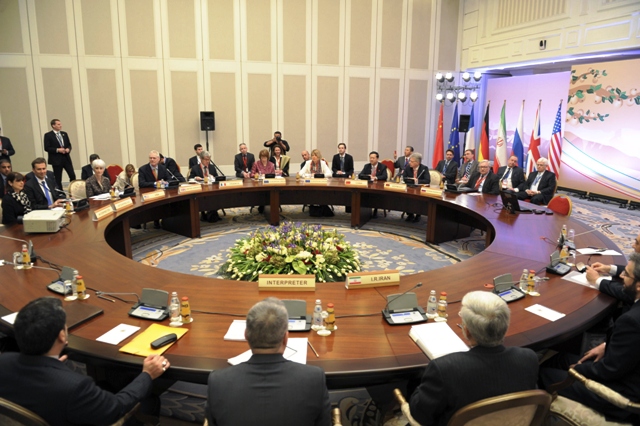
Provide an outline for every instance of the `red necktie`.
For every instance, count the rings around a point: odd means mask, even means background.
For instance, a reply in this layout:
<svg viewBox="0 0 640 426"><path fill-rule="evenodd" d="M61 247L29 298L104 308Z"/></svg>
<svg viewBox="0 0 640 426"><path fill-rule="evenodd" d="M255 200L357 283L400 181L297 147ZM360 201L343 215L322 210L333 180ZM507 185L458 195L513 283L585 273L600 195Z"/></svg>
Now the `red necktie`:
<svg viewBox="0 0 640 426"><path fill-rule="evenodd" d="M244 167L245 171L247 168L247 159L246 155L243 155L243 159Z"/></svg>
<svg viewBox="0 0 640 426"><path fill-rule="evenodd" d="M414 169L414 179L417 179L417 169Z"/></svg>
<svg viewBox="0 0 640 426"><path fill-rule="evenodd" d="M480 185L481 185L484 180L486 176L481 176L476 183L475 188L476 189L478 189Z"/></svg>

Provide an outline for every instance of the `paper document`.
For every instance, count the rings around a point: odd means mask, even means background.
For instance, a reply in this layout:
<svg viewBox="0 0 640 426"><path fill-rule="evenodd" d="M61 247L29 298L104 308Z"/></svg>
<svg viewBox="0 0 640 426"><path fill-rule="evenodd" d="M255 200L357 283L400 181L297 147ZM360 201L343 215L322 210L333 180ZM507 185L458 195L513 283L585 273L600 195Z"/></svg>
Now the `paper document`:
<svg viewBox="0 0 640 426"><path fill-rule="evenodd" d="M525 308L525 310L542 317L551 321L555 321L565 316L565 314L555 311L551 309L538 304Z"/></svg>
<svg viewBox="0 0 640 426"><path fill-rule="evenodd" d="M594 284L589 283L586 277L586 273L581 273L577 271L573 271L562 277L563 281L564 280L570 281L584 286L596 289L599 288Z"/></svg>
<svg viewBox="0 0 640 426"><path fill-rule="evenodd" d="M119 349L120 352L123 352L146 357L153 354L158 355L162 354L173 345L177 343L177 341L157 349L151 349L151 343L159 338L171 333L175 333L179 339L190 330L184 328L163 326L159 324L152 324L149 327L127 344Z"/></svg>
<svg viewBox="0 0 640 426"><path fill-rule="evenodd" d="M124 324L120 324L96 339L98 341L114 345L118 344L136 332L140 329L140 327Z"/></svg>
<svg viewBox="0 0 640 426"><path fill-rule="evenodd" d="M306 364L308 343L308 338L288 338L287 347L283 355L285 359L302 364ZM229 364L236 365L247 361L252 357L252 352L250 349L235 357L228 359Z"/></svg>
<svg viewBox="0 0 640 426"><path fill-rule="evenodd" d="M101 194L94 196L90 197L91 199L96 200L110 200L111 198L109 193L104 193L106 194Z"/></svg>
<svg viewBox="0 0 640 426"><path fill-rule="evenodd" d="M5 321L10 324L14 324L15 320L17 316L18 312L14 312L14 313L6 315L2 317L1 318Z"/></svg>
<svg viewBox="0 0 640 426"><path fill-rule="evenodd" d="M233 320L227 332L224 337L224 340L233 341L246 341L244 334L246 327L246 320Z"/></svg>
<svg viewBox="0 0 640 426"><path fill-rule="evenodd" d="M580 254L587 255L602 255L619 256L623 254L615 250L609 249L604 249L584 248L583 248L575 250Z"/></svg>
<svg viewBox="0 0 640 426"><path fill-rule="evenodd" d="M446 322L436 322L412 326L409 335L430 359L434 359L447 354L455 352L461 352L468 351L468 347L464 342L449 326Z"/></svg>

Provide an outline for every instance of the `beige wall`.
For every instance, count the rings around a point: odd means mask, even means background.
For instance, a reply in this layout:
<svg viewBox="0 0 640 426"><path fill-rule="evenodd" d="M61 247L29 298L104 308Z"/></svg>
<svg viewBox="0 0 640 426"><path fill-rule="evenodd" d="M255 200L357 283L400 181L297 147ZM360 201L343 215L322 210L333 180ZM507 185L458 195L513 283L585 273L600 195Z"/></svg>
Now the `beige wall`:
<svg viewBox="0 0 640 426"><path fill-rule="evenodd" d="M72 139L74 165L78 171L90 154L96 152L108 163L143 165L150 149L156 149L185 165L195 143L205 144L205 133L200 131L199 111L215 111L216 130L208 135L216 163L229 174L239 142L245 142L255 154L276 129L291 143L291 154L297 164L302 149L320 148L326 158L334 155L338 142L346 142L359 167L366 161L368 152L376 148L385 158L402 149L409 139L426 147L429 141L426 130L415 131L431 123L427 81L432 78L431 52L428 41L437 7L433 0L76 0L5 0L0 8L0 125L18 148L14 161L18 169L26 170L34 156L43 155L42 134L50 130L49 119L59 118ZM424 89L414 94L408 89L416 84Z"/></svg>

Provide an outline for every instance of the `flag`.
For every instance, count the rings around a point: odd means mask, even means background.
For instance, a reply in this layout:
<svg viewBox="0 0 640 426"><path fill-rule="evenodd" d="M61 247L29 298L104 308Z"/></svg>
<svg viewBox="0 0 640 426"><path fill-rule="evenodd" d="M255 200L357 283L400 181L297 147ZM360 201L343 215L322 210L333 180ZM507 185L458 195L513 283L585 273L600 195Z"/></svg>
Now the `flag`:
<svg viewBox="0 0 640 426"><path fill-rule="evenodd" d="M557 112L554 124L550 143L549 154L549 170L555 174L558 181L559 177L560 162L562 150L562 142L561 119L561 113L562 101L561 101Z"/></svg>
<svg viewBox="0 0 640 426"><path fill-rule="evenodd" d="M523 100L519 117L514 137L512 148L512 154L518 158L518 164L521 168L524 163L523 130L523 120L524 100Z"/></svg>
<svg viewBox="0 0 640 426"><path fill-rule="evenodd" d="M489 114L490 100L486 109L481 136L480 147L478 158L479 161L487 160L491 159L489 157Z"/></svg>
<svg viewBox="0 0 640 426"><path fill-rule="evenodd" d="M496 151L494 161L493 170L497 175L498 168L507 164L507 152L506 145L507 141L506 134L506 120L505 115L506 103L505 99L502 109L496 144Z"/></svg>
<svg viewBox="0 0 640 426"><path fill-rule="evenodd" d="M451 125L451 131L449 139L448 149L452 149L454 153L454 157L453 160L460 164L459 140L458 125L458 106L456 101L456 106L454 112Z"/></svg>
<svg viewBox="0 0 640 426"><path fill-rule="evenodd" d="M470 115L469 126L468 130L466 134L465 143L465 151L470 149L475 151L475 146L476 142L474 122L474 105L473 103L472 108Z"/></svg>
<svg viewBox="0 0 640 426"><path fill-rule="evenodd" d="M443 131L443 103L441 103L438 121L438 126L432 162L432 169L436 168L439 161L444 159L443 144L444 144Z"/></svg>
<svg viewBox="0 0 640 426"><path fill-rule="evenodd" d="M530 140L527 158L527 162L526 167L523 165L519 165L524 168L527 175L535 170L537 161L540 157L539 146L540 148L540 125L539 114L541 106L541 101L540 99L536 114L535 123L532 132Z"/></svg>

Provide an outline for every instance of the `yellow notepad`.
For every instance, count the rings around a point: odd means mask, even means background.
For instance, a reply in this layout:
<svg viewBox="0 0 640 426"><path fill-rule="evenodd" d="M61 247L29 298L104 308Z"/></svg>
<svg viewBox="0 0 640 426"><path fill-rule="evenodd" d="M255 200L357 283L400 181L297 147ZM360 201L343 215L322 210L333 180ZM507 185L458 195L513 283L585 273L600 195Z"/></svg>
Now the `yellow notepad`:
<svg viewBox="0 0 640 426"><path fill-rule="evenodd" d="M168 348L172 346L175 342L155 350L151 348L151 343L157 339L168 334L175 333L179 339L189 330L185 328L179 328L169 327L158 324L153 324L137 336L129 343L119 349L119 351L135 355L143 356L145 357L152 354L159 355L163 354Z"/></svg>

